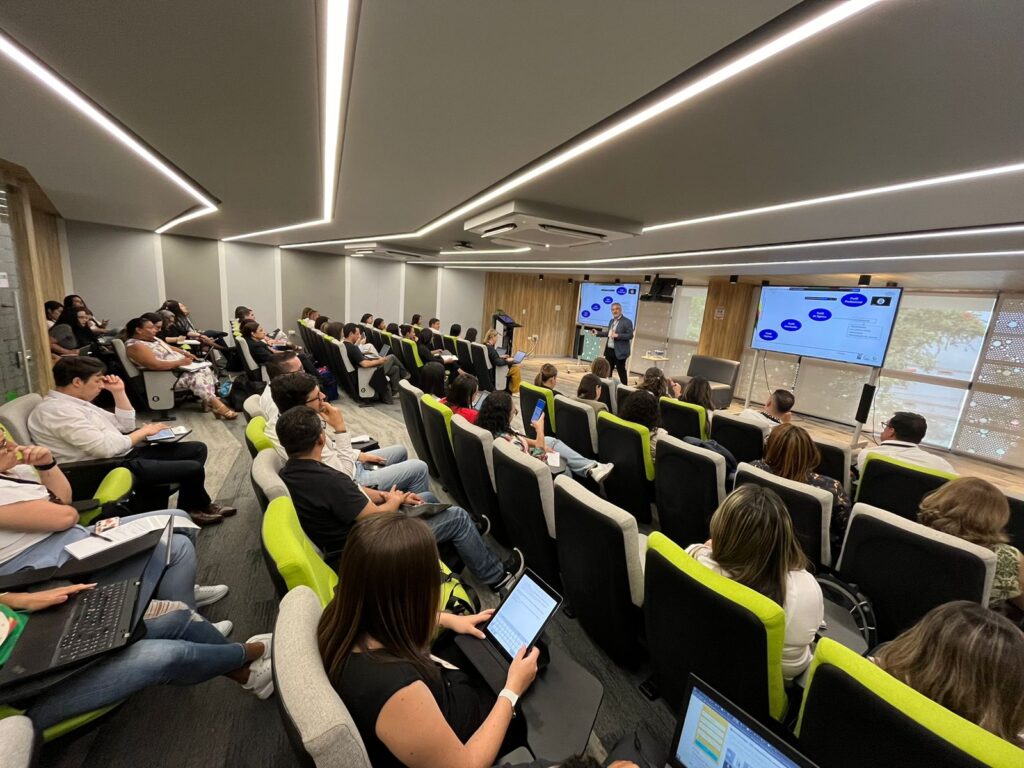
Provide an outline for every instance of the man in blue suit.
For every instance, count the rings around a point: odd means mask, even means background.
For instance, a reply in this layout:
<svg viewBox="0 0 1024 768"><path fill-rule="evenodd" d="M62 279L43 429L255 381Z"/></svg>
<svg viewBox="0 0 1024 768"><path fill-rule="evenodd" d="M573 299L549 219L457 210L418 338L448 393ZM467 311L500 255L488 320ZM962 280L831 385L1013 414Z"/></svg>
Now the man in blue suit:
<svg viewBox="0 0 1024 768"><path fill-rule="evenodd" d="M604 355L612 367L617 371L622 384L627 384L627 376L626 361L630 354L634 328L631 320L622 314L621 304L615 303L611 304L612 319L607 330L595 332L597 336L608 338Z"/></svg>

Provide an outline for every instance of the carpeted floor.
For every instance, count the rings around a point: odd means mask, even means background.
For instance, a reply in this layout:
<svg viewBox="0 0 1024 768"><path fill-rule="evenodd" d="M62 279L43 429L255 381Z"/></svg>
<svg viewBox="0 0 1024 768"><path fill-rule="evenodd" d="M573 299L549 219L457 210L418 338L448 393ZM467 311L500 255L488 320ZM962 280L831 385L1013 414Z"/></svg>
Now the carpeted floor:
<svg viewBox="0 0 1024 768"><path fill-rule="evenodd" d="M225 678L196 686L155 688L142 692L94 726L45 746L40 765L50 768L154 768L297 765L280 720L276 698L260 702ZM205 441L211 450L207 469L208 487L219 501L232 503L240 509L237 516L201 532L198 543L200 584L229 584L231 594L203 612L214 621L229 618L236 624L231 639L240 640L273 627L278 601L265 568L260 549L260 514L249 480L250 459L243 445L244 418L227 424L187 407L179 409L179 422L193 428L193 438ZM568 650L574 658L600 680L606 689L588 752L599 758L624 735L643 725L669 742L676 717L662 700L650 702L636 688L649 674L645 664L630 672L614 664L584 633L577 622L560 613L548 630L550 639ZM371 434L383 445L402 443L414 455L398 405L361 408L344 396L338 401L353 432ZM492 593L476 585L486 607L496 604Z"/></svg>

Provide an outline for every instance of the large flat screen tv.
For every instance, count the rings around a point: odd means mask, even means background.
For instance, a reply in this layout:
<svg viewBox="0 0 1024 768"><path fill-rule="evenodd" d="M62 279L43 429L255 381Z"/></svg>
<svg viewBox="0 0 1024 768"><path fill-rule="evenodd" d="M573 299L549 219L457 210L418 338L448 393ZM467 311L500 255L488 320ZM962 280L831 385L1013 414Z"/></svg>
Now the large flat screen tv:
<svg viewBox="0 0 1024 768"><path fill-rule="evenodd" d="M640 292L640 284L624 284L582 282L581 284L577 323L584 326L607 327L611 321L611 304L621 303L623 315L631 320L635 326Z"/></svg>
<svg viewBox="0 0 1024 768"><path fill-rule="evenodd" d="M903 289L894 287L876 288L864 286L844 288L766 286L761 289L758 311L751 346L756 349L881 368L886 356Z"/></svg>

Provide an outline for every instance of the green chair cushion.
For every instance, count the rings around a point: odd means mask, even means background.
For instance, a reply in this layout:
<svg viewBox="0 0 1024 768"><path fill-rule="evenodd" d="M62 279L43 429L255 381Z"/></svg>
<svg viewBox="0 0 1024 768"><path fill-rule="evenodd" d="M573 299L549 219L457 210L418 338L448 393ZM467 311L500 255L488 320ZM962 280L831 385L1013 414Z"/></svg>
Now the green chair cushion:
<svg viewBox="0 0 1024 768"><path fill-rule="evenodd" d="M452 410L447 406L432 396L424 394L421 398L421 402L440 413L444 419L450 442L452 439L452 435L451 422L453 414Z"/></svg>
<svg viewBox="0 0 1024 768"><path fill-rule="evenodd" d="M708 426L706 410L702 406L682 401L672 397L662 396L659 401L667 403L671 407L686 408L697 412L699 420L701 439L705 441L709 439L708 430Z"/></svg>
<svg viewBox="0 0 1024 768"><path fill-rule="evenodd" d="M255 416L247 425L245 431L246 436L255 447L257 451L274 448L271 442L265 435L266 419L262 416Z"/></svg>
<svg viewBox="0 0 1024 768"><path fill-rule="evenodd" d="M44 730L43 735L44 742L48 742L61 737L103 716L124 702L117 703L69 718ZM0 705L0 719L10 716L24 714L24 711L5 705Z"/></svg>
<svg viewBox="0 0 1024 768"><path fill-rule="evenodd" d="M289 590L301 585L311 588L325 607L332 599L338 579L337 573L325 563L313 544L303 531L292 501L289 497L280 497L271 501L263 518L262 533L264 546Z"/></svg>

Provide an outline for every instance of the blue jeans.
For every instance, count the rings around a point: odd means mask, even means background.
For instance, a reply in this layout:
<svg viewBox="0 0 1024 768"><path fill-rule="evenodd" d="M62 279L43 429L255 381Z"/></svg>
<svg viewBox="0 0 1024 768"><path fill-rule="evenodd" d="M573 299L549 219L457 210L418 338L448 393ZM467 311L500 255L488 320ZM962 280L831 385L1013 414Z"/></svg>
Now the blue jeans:
<svg viewBox="0 0 1024 768"><path fill-rule="evenodd" d="M583 475L598 463L595 460L584 457L567 445L558 439L547 436L545 438L545 445L550 450L557 451L561 457L565 459L567 465L573 474Z"/></svg>
<svg viewBox="0 0 1024 768"><path fill-rule="evenodd" d="M197 532L194 528L183 532L174 532L171 544L171 563L164 572L155 595L156 599L179 601L195 609L194 593L196 566L196 556L193 540ZM0 575L12 574L20 570L49 568L64 565L71 557L63 547L69 544L89 537L91 529L76 525L64 531L56 532L9 560L0 565ZM141 517L157 514L171 514L189 519L187 514L180 510L164 510L123 517L121 521L126 523Z"/></svg>
<svg viewBox="0 0 1024 768"><path fill-rule="evenodd" d="M377 469L369 470L360 462L356 462L354 480L361 485L377 488L384 491L390 490L392 486L396 486L398 490L420 494L429 489L429 477L426 463L418 459L408 460L407 448L399 445L394 445L367 452L386 459L386 465L375 465Z"/></svg>
<svg viewBox="0 0 1024 768"><path fill-rule="evenodd" d="M432 531L438 543L452 542L457 552L468 568L476 577L489 586L494 586L501 581L505 573L503 565L487 546L466 510L453 506L443 512L424 519L428 526ZM424 492L419 494L424 500L433 503L439 501L433 493Z"/></svg>
<svg viewBox="0 0 1024 768"><path fill-rule="evenodd" d="M122 650L114 652L36 698L26 713L39 731L67 719L117 702L145 688L155 685L193 685L236 670L245 664L244 645L229 642L210 623L190 610L177 610L146 622L146 637Z"/></svg>

